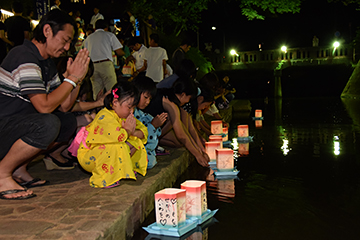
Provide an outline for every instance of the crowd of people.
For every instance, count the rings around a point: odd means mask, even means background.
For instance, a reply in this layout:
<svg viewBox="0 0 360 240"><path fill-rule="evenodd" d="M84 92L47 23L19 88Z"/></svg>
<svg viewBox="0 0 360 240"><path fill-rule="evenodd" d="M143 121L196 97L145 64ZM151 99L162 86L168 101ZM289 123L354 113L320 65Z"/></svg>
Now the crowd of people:
<svg viewBox="0 0 360 240"><path fill-rule="evenodd" d="M108 188L118 186L121 179L136 179L137 173L145 176L148 170L156 166L158 155L170 154L166 147L185 147L196 159L201 166L208 167L209 157L205 150L205 144L211 131L203 116L206 112L217 119L222 119L214 100L221 103L225 109L233 97L234 89L229 90L228 77L221 81L213 71L196 81L197 69L193 61L186 58L185 53L191 48L191 43L184 40L169 60L165 49L159 46L159 35L151 33L149 48L144 45L141 37L128 36L122 39L112 32L97 7L89 24L94 26L94 31L85 30L84 40L81 44L77 42L84 25L83 21L75 18L60 9L60 1L56 0L50 12L41 18L40 22L32 32L31 40L25 34L20 44L9 51L3 59L0 69L0 130L0 199L26 199L37 196L29 188L42 186L50 182L31 176L27 170L27 165L41 154L47 170L66 170L74 168L78 164L85 170L91 173L90 186L98 188ZM117 68L120 58L129 68ZM5 35L0 26L0 36Z"/></svg>

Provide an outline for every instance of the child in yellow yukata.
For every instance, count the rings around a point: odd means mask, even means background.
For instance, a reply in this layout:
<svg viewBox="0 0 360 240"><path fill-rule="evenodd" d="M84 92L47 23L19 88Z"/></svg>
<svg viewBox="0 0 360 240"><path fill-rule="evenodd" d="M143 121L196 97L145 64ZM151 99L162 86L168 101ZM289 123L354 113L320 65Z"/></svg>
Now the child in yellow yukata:
<svg viewBox="0 0 360 240"><path fill-rule="evenodd" d="M112 92L106 97L104 102L105 108L100 111L92 122L82 132L78 134L84 136L80 144L77 154L78 160L81 166L87 171L93 173L89 181L92 187L101 188L107 188L119 185L120 179L136 179L136 172L144 176L146 175L147 167L147 154L144 145L147 141L148 133L147 128L139 121L134 118L133 111L139 100L139 95L137 89L129 82L126 81L117 83L112 89Z"/></svg>

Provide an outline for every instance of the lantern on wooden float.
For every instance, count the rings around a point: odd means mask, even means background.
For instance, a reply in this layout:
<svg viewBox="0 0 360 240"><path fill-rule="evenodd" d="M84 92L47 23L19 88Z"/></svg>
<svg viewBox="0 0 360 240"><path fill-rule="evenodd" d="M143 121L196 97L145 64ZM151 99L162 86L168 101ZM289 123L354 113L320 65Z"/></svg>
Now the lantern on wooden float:
<svg viewBox="0 0 360 240"><path fill-rule="evenodd" d="M185 223L186 219L186 191L182 189L168 188L158 191L155 195L155 202L156 222L159 226L163 226L172 227L176 228Z"/></svg>
<svg viewBox="0 0 360 240"><path fill-rule="evenodd" d="M232 171L234 168L234 161L233 150L229 148L223 148L221 149L216 149L216 166L218 171Z"/></svg>
<svg viewBox="0 0 360 240"><path fill-rule="evenodd" d="M181 189L186 190L186 217L189 218L193 217L200 218L207 210L207 203L206 186L206 182L204 181L192 180L187 180L181 184Z"/></svg>
<svg viewBox="0 0 360 240"><path fill-rule="evenodd" d="M213 120L215 121L211 121L211 133L214 134L222 134L223 132L223 128L222 121L220 120Z"/></svg>

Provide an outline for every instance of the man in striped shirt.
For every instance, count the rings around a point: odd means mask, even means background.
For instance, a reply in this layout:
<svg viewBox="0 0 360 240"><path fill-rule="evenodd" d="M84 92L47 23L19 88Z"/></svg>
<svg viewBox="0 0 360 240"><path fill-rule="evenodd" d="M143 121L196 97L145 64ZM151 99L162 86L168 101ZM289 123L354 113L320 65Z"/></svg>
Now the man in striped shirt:
<svg viewBox="0 0 360 240"><path fill-rule="evenodd" d="M64 141L71 136L76 127L76 120L65 112L70 109L79 91L79 84L86 74L89 62L88 51L85 49L80 51L75 60L68 60L67 70L64 74L65 80L61 83L57 74L55 66L51 58L58 57L69 49L74 36L75 21L65 13L59 10L52 10L45 16L41 20L34 32L34 39L30 41L26 40L23 45L13 48L4 60L0 68L0 181L0 199L26 199L37 195L22 186L35 187L30 183L36 183L35 179L27 172L26 167L33 157L42 150L46 150L55 143ZM56 109L60 110L56 115L51 113Z"/></svg>

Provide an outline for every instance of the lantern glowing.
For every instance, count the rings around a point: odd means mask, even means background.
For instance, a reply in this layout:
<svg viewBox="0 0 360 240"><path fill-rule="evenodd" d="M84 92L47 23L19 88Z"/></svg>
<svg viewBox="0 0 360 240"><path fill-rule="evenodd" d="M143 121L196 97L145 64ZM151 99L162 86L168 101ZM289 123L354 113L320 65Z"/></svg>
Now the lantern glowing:
<svg viewBox="0 0 360 240"><path fill-rule="evenodd" d="M213 141L214 142L205 142L205 148L206 152L208 155L211 161L215 161L216 159L216 154L215 150L218 149L222 148L222 144L221 142L217 142Z"/></svg>
<svg viewBox="0 0 360 240"><path fill-rule="evenodd" d="M220 135L210 135L209 137L209 141L212 142L222 142L223 140L222 136Z"/></svg>
<svg viewBox="0 0 360 240"><path fill-rule="evenodd" d="M238 125L237 130L238 128L238 137L248 137L249 135L248 125Z"/></svg>
<svg viewBox="0 0 360 240"><path fill-rule="evenodd" d="M224 148L222 149L216 149L216 166L219 171L232 171L234 168L234 161L233 150L228 148Z"/></svg>
<svg viewBox="0 0 360 240"><path fill-rule="evenodd" d="M214 134L222 134L223 132L223 128L222 121L220 120L214 120L216 121L211 121L211 133Z"/></svg>
<svg viewBox="0 0 360 240"><path fill-rule="evenodd" d="M192 180L187 180L181 184L181 189L187 190L186 191L186 216L187 218L194 217L201 218L202 214L206 212L207 210L207 203L206 186L206 182L204 181Z"/></svg>
<svg viewBox="0 0 360 240"><path fill-rule="evenodd" d="M255 118L261 118L262 116L262 110L257 109L256 111L255 109Z"/></svg>
<svg viewBox="0 0 360 240"><path fill-rule="evenodd" d="M155 193L155 202L156 222L159 226L163 226L172 227L176 228L185 223L186 219L186 191L182 189L166 188L162 190Z"/></svg>

